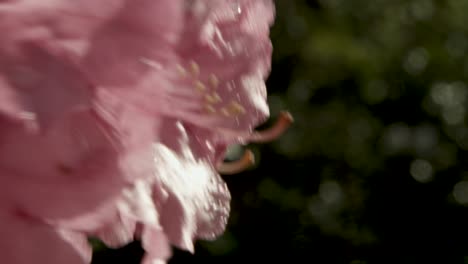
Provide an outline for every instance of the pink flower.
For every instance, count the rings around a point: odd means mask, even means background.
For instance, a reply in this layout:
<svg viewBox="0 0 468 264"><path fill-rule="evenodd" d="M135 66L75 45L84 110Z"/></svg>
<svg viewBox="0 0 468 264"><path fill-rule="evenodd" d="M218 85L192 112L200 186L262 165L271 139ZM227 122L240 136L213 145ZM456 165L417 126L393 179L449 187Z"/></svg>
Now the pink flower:
<svg viewBox="0 0 468 264"><path fill-rule="evenodd" d="M180 42L175 51L177 56L172 65L161 67L158 62L147 60L149 66L154 66L155 73L142 81L142 94L129 95L130 99L145 110L160 116L158 136L154 141L155 177L144 185L151 184L152 189L135 187L131 193L137 192L133 200L119 201L117 208L122 208L122 204L146 204L146 210L131 205L136 211L154 212L152 217L139 213L128 214L129 210L120 210L113 224L107 224L95 233L111 245L118 247L132 240L135 234L141 239L147 252L146 261L167 259L170 255L167 248L161 252L160 245L168 243L193 252L193 240L198 239L213 239L223 232L229 215L230 194L217 172L231 173L241 170L252 161L251 153L247 152L245 158L238 163L228 164L222 162L227 145L234 143L260 142L272 140L282 134L293 119L286 113L282 113L276 126L266 132L256 132L251 130L268 117L266 101L265 79L270 67L271 44L268 37L268 30L273 18L273 7L271 1L186 1L185 18L186 22ZM162 75L168 79L162 89L157 89L153 78L160 79ZM147 203L150 197L155 204ZM140 229L137 223L143 223Z"/></svg>
<svg viewBox="0 0 468 264"><path fill-rule="evenodd" d="M48 263L88 263L92 253L85 236L98 236L109 246L118 247L139 238L147 252L143 264L165 262L171 255L170 244L193 252L193 241L197 239L214 239L225 230L230 208L230 193L219 173L230 174L244 169L253 162L253 155L248 151L243 159L232 163L223 162L226 148L231 144L269 141L281 135L293 119L286 113L282 113L276 126L264 132L253 131L255 127L268 118L265 81L270 69L271 45L268 35L274 16L272 0L131 0L79 1L49 0L44 1L18 0L0 2L0 59L0 175L1 183L0 228L8 229L5 238L0 238L0 251L8 250L7 263L26 264L38 259L46 259ZM41 248L36 249L36 243L41 243Z"/></svg>

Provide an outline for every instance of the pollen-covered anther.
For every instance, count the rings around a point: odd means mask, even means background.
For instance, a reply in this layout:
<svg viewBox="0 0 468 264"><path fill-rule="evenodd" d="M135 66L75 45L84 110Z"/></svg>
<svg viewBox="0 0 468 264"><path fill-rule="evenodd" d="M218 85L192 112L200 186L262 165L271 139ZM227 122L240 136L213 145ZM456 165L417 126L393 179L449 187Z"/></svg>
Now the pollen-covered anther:
<svg viewBox="0 0 468 264"><path fill-rule="evenodd" d="M246 170L251 167L255 164L255 157L252 151L248 150L246 150L243 156L238 160L230 162L224 162L218 165L217 169L219 173L227 175L236 174Z"/></svg>
<svg viewBox="0 0 468 264"><path fill-rule="evenodd" d="M200 92L204 92L208 89L206 87L201 81L197 80L196 80L193 85L194 85L195 89Z"/></svg>
<svg viewBox="0 0 468 264"><path fill-rule="evenodd" d="M283 134L284 134L293 122L294 120L292 116L289 112L281 112L275 124L270 128L263 131L257 131L253 132L249 138L251 142L255 142L259 143L264 142L270 142L277 139L278 138Z"/></svg>
<svg viewBox="0 0 468 264"><path fill-rule="evenodd" d="M244 107L240 104L238 102L232 101L229 106L229 108L228 108L230 113L235 115L244 114L246 113L246 111Z"/></svg>
<svg viewBox="0 0 468 264"><path fill-rule="evenodd" d="M217 111L212 105L208 104L207 104L205 105L204 106L205 109L208 113L213 114L217 112Z"/></svg>
<svg viewBox="0 0 468 264"><path fill-rule="evenodd" d="M221 96L220 98L219 94L215 93L210 93L212 94L206 94L205 96L205 100L209 103L214 104L218 103L222 101Z"/></svg>
<svg viewBox="0 0 468 264"><path fill-rule="evenodd" d="M184 77L185 77L189 74L187 74L187 70L182 66L181 65L177 65L176 67L177 71L179 74L180 75Z"/></svg>
<svg viewBox="0 0 468 264"><path fill-rule="evenodd" d="M191 72L194 76L198 76L200 73L200 68L198 64L194 61L191 61L190 64L190 70Z"/></svg>
<svg viewBox="0 0 468 264"><path fill-rule="evenodd" d="M220 109L220 111L222 114L223 115L226 117L230 117L231 115L231 114L227 108L224 107Z"/></svg>
<svg viewBox="0 0 468 264"><path fill-rule="evenodd" d="M209 79L209 84L210 84L212 88L217 88L219 84L219 80L216 75L212 74L210 74Z"/></svg>

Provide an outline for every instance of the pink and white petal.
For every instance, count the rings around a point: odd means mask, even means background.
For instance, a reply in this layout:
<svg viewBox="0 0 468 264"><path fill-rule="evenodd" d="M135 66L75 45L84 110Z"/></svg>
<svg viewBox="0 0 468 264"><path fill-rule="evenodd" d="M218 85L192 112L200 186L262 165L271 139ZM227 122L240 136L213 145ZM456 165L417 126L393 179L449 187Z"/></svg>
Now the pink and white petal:
<svg viewBox="0 0 468 264"><path fill-rule="evenodd" d="M132 219L124 217L119 217L111 222L103 226L96 231L91 233L94 236L98 238L107 246L111 248L119 248L126 245L134 240L135 236L135 231L137 223Z"/></svg>
<svg viewBox="0 0 468 264"><path fill-rule="evenodd" d="M84 214L74 218L54 222L54 224L64 228L75 230L86 233L91 236L96 237L103 241L108 247L117 248L125 245L134 240L138 233L137 226L141 225L150 226L159 225L158 213L152 199L152 193L151 180L141 179L137 179L133 185L123 189L119 197L108 201L104 206L95 210L88 211Z"/></svg>
<svg viewBox="0 0 468 264"><path fill-rule="evenodd" d="M197 131L187 131L183 123L174 121L176 129L171 130L173 140L166 142L161 136L161 142L153 144L154 150L156 170L155 174L161 182L161 186L155 185L156 190L161 188L167 192L168 196L161 204L155 196L155 201L159 206L161 224L169 239L176 246L193 252L193 240L197 238L213 239L224 231L228 219L230 204L230 195L226 185L216 171L212 161L216 159L215 149L202 145L209 141L194 139L191 135L197 135ZM196 156L192 150L197 150Z"/></svg>
<svg viewBox="0 0 468 264"><path fill-rule="evenodd" d="M159 225L159 215L156 209L156 207L152 199L152 180L140 179L141 180L136 180L132 188L124 189L122 193L122 197L117 203L117 207L122 218L128 218L133 220L139 223L151 225Z"/></svg>
<svg viewBox="0 0 468 264"><path fill-rule="evenodd" d="M36 263L38 262L52 264L61 264L65 263L72 264L84 264L89 263L91 254L91 247L83 243L83 237L78 237L63 233L57 230L52 227L23 216L20 214L12 214L8 211L4 210L0 215L0 232L2 235L0 238L0 250L2 253L2 263L27 264Z"/></svg>
<svg viewBox="0 0 468 264"><path fill-rule="evenodd" d="M84 213L78 216L70 218L48 221L49 224L65 229L86 234L89 236L98 238L109 247L114 248L118 248L123 246L134 240L137 223L134 218L123 216L119 211L117 203L120 201L121 197L116 198L108 201L105 205L93 210L88 210Z"/></svg>
<svg viewBox="0 0 468 264"><path fill-rule="evenodd" d="M197 220L194 211L195 209L193 205L189 204L174 193L170 193L168 198L161 208L161 217L160 221L165 233L168 237L170 243L181 249L194 253L194 242L196 230L196 224Z"/></svg>
<svg viewBox="0 0 468 264"><path fill-rule="evenodd" d="M151 186L151 182L144 180L136 180L133 186L123 190L121 196L109 205L115 213L115 217L111 219L107 222L103 222L103 224L95 230L91 231L92 235L97 237L103 241L107 246L117 248L125 245L134 240L134 239L137 234L137 226L142 225L146 227L149 226L159 226L159 216L152 199Z"/></svg>
<svg viewBox="0 0 468 264"><path fill-rule="evenodd" d="M91 263L92 257L92 250L88 241L88 237L83 233L73 231L64 229L59 229L55 227L54 227L63 239L65 241L71 245L82 257L85 261L85 263Z"/></svg>

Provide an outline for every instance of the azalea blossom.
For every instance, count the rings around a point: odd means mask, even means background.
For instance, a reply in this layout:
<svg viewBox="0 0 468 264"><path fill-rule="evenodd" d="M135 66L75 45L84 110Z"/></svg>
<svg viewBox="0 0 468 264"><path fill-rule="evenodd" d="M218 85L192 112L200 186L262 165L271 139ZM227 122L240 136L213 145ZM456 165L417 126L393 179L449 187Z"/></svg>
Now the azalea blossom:
<svg viewBox="0 0 468 264"><path fill-rule="evenodd" d="M277 123L269 130L258 132L253 130L269 117L265 80L269 73L272 48L268 32L275 16L272 0L132 0L78 1L50 0L45 1L19 0L0 2L0 28L3 34L0 40L0 164L1 193L0 221L6 235L0 239L0 250L7 252L4 261L13 264L29 264L39 259L48 263L90 263L91 249L85 239L89 236L99 237L108 247L120 247L136 239L141 240L146 253L142 264L164 263L171 255L171 245L194 252L193 242L198 239L214 239L224 232L229 215L231 198L227 187L220 175L236 173L251 165L254 157L248 150L239 161L225 163L224 156L228 145L270 141L280 136L293 120L288 113L281 113Z"/></svg>

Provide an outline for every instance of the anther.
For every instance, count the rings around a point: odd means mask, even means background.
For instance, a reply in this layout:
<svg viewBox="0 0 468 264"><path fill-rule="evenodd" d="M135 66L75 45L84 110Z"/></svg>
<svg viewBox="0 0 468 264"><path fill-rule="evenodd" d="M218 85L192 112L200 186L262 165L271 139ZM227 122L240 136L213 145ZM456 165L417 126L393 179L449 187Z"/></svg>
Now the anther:
<svg viewBox="0 0 468 264"><path fill-rule="evenodd" d="M236 115L241 114L245 114L246 112L245 108L241 105L238 103L234 101L233 100L230 104L229 108L231 113Z"/></svg>
<svg viewBox="0 0 468 264"><path fill-rule="evenodd" d="M192 61L190 63L190 68L193 75L198 76L200 73L200 68L198 64L196 62Z"/></svg>
<svg viewBox="0 0 468 264"><path fill-rule="evenodd" d="M184 77L187 76L187 71L183 66L179 65L176 66L176 67L179 74Z"/></svg>
<svg viewBox="0 0 468 264"><path fill-rule="evenodd" d="M221 113L226 117L230 117L231 115L231 113L224 107L220 109Z"/></svg>
<svg viewBox="0 0 468 264"><path fill-rule="evenodd" d="M212 104L218 103L222 101L221 97L216 93L211 93L213 94L209 94L205 95L205 97L206 101Z"/></svg>
<svg viewBox="0 0 468 264"><path fill-rule="evenodd" d="M217 88L218 84L219 86L219 81L217 77L215 76L217 75L211 74L209 78L209 82L210 84L213 88Z"/></svg>
<svg viewBox="0 0 468 264"><path fill-rule="evenodd" d="M288 112L281 112L275 124L270 128L263 131L256 131L249 136L249 141L258 143L265 142L270 142L280 137L290 126L293 122L294 121L292 115Z"/></svg>
<svg viewBox="0 0 468 264"><path fill-rule="evenodd" d="M206 104L204 107L207 112L210 113L216 113L216 110L212 105Z"/></svg>
<svg viewBox="0 0 468 264"><path fill-rule="evenodd" d="M197 80L197 81L194 82L194 86L197 91L201 92L205 92L207 88L206 87L202 82Z"/></svg>
<svg viewBox="0 0 468 264"><path fill-rule="evenodd" d="M239 160L230 162L224 162L218 165L217 169L219 173L228 175L235 174L239 173L246 170L251 167L255 164L255 159L254 155L251 150L246 150L244 154Z"/></svg>

